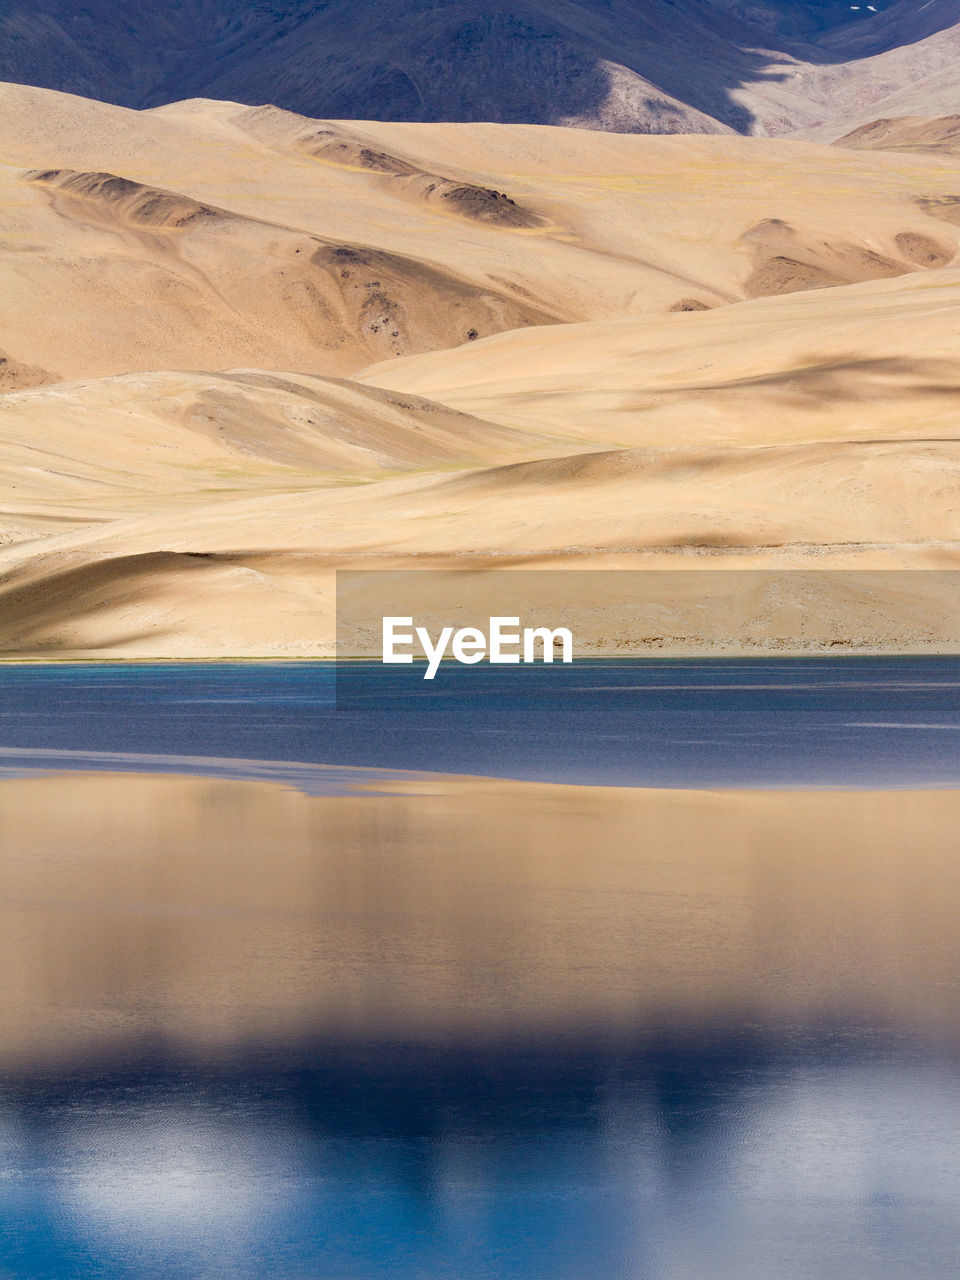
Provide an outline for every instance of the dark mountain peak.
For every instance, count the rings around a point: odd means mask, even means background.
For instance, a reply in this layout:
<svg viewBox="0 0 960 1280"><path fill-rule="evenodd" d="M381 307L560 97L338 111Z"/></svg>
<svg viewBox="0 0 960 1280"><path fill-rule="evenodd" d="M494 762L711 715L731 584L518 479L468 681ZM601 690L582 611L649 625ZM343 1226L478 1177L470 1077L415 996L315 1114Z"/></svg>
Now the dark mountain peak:
<svg viewBox="0 0 960 1280"><path fill-rule="evenodd" d="M874 101L935 72L959 51L953 48L874 70L870 60L943 34L960 25L960 0L586 0L571 0L561 8L551 0L407 0L400 11L392 0L160 0L141 8L122 8L113 0L7 0L0 18L0 78L53 88L141 109L201 95L254 103L270 102L315 118L486 121L564 124L626 132L778 132L818 123L853 100Z"/></svg>

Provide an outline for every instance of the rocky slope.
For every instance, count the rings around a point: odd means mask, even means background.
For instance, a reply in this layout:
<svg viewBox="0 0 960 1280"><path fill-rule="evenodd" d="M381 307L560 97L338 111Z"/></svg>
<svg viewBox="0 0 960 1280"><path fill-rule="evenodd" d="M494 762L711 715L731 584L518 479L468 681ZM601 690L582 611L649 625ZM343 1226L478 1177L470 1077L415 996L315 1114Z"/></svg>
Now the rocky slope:
<svg viewBox="0 0 960 1280"><path fill-rule="evenodd" d="M257 104L272 103L310 116L411 121L490 121L559 124L627 132L707 132L780 133L866 110L904 92L923 99L931 111L948 111L956 100L960 13L959 0L900 0L857 5L824 0L570 0L560 7L549 0L407 1L401 14L386 0L168 0L124 12L122 22L111 0L8 0L0 17L0 77L136 107L152 106L199 95Z"/></svg>

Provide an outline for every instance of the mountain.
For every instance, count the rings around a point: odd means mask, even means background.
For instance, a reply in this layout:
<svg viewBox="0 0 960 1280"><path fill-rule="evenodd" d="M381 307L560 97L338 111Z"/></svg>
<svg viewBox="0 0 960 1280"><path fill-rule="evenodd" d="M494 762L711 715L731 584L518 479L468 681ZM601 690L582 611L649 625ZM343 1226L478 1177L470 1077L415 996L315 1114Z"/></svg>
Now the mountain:
<svg viewBox="0 0 960 1280"><path fill-rule="evenodd" d="M153 371L222 371L240 367L348 378L370 363L471 344L505 331L717 308L747 298L882 279L948 264L958 248L951 219L960 185L952 171L931 171L923 159L783 140L727 136L645 137L540 126L387 124L314 120L277 109L198 101L141 113L28 87L0 86L0 196L5 218L0 384L8 388Z"/></svg>
<svg viewBox="0 0 960 1280"><path fill-rule="evenodd" d="M891 4L814 0L536 0L407 0L402 12L384 0L159 0L146 7L121 6L114 0L7 0L0 18L0 79L42 86L141 109L196 96L275 105L309 116L365 120L518 122L569 125L621 132L779 134L863 113L897 95L913 94L928 115L949 112L960 82L960 0L897 0Z"/></svg>
<svg viewBox="0 0 960 1280"><path fill-rule="evenodd" d="M841 144L726 135L644 136L538 125L343 121L201 99L140 112L33 87L0 84L0 650L7 655L185 657L330 653L337 569L343 568L709 568L717 608L702 610L702 575L687 575L676 628L646 630L602 610L586 617L581 638L605 653L714 644L708 626L737 626L759 649L789 646L767 600L723 586L729 568L886 569L953 570L960 562L955 495L960 478L960 367L955 336L960 260L960 161L951 149L957 120L900 120L846 131ZM938 573L903 573L882 600L844 574L827 613L797 605L802 645L936 649L953 638L951 597Z"/></svg>

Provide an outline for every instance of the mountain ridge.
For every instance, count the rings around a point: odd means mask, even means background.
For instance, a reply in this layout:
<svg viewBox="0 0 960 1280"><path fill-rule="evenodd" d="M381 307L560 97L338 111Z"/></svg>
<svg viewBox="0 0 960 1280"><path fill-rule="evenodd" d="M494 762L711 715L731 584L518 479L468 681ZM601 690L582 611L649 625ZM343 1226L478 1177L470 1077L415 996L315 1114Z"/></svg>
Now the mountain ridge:
<svg viewBox="0 0 960 1280"><path fill-rule="evenodd" d="M193 97L228 99L251 105L273 104L313 118L560 124L618 132L783 134L865 111L922 83L933 114L948 112L960 85L960 0L896 0L888 6L823 2L807 6L791 0L689 0L681 7L676 0L522 0L518 3L408 0L401 22L385 0L245 0L163 0L134 14L102 0L11 0L0 18L0 79L64 91L142 110Z"/></svg>

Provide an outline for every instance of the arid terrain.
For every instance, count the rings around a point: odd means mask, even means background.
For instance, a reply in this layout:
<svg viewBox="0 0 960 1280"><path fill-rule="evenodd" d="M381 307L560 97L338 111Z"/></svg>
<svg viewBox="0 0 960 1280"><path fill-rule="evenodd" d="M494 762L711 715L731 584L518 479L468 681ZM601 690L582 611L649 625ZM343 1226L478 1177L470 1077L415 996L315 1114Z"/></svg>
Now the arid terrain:
<svg viewBox="0 0 960 1280"><path fill-rule="evenodd" d="M333 651L334 571L344 568L960 569L960 156L957 117L918 116L836 126L832 137L648 136L536 125L313 120L274 108L198 99L140 112L22 85L0 85L0 645L5 656L315 656ZM885 602L897 647L949 647L934 584L918 605L918 575ZM834 620L811 644L860 641ZM682 639L688 648L716 641L703 617Z"/></svg>

